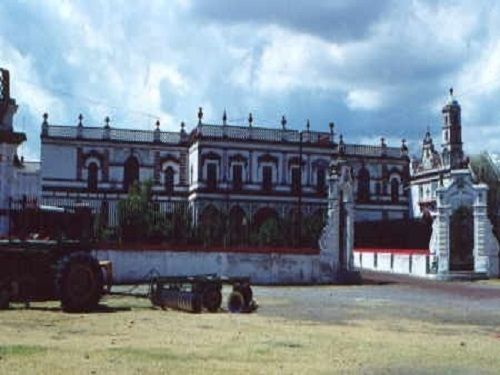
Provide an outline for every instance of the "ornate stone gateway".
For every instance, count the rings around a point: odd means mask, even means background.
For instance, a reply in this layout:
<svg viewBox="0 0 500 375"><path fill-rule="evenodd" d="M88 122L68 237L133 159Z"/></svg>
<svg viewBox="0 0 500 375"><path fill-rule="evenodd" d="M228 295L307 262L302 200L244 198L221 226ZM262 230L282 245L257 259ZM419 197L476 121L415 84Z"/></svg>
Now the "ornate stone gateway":
<svg viewBox="0 0 500 375"><path fill-rule="evenodd" d="M433 229L430 244L430 271L436 273L441 277L445 277L454 271L470 271L490 277L497 277L499 273L499 244L493 233L491 224L487 214L487 186L483 184L473 184L471 174L468 170L456 170L451 172L451 183L446 187L442 187L437 190L437 214L433 223Z"/></svg>
<svg viewBox="0 0 500 375"><path fill-rule="evenodd" d="M328 182L329 186L328 197L328 207L327 222L320 238L321 275L321 281L344 281L351 278L350 276L353 271L354 216L353 187L353 182L350 168L341 160L334 160L330 165Z"/></svg>
<svg viewBox="0 0 500 375"><path fill-rule="evenodd" d="M461 206L452 213L450 220L450 271L472 271L474 267L473 246L474 248L474 219L471 207Z"/></svg>

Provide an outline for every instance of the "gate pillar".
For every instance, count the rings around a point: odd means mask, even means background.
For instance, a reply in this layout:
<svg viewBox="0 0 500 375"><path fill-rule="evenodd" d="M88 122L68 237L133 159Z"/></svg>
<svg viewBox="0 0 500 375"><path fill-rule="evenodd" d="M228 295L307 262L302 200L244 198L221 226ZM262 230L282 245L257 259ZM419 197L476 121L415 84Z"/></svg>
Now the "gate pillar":
<svg viewBox="0 0 500 375"><path fill-rule="evenodd" d="M330 163L328 181L328 204L326 224L319 239L320 253L320 278L322 282L329 282L342 281L345 277L345 275L353 270L354 217L354 208L352 187L353 185L350 167L346 165L345 161L336 159Z"/></svg>

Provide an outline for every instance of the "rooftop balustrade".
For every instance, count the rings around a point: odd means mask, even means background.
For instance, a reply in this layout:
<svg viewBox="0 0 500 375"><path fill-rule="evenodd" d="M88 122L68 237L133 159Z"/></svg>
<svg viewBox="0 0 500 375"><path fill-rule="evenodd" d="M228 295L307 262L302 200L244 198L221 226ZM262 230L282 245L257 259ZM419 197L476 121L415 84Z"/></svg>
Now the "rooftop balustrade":
<svg viewBox="0 0 500 375"><path fill-rule="evenodd" d="M244 141L286 143L299 143L302 135L302 141L304 145L311 144L321 146L330 146L334 145L332 134L328 132L320 132L307 130L301 132L297 130L285 129L277 129L258 127L203 124L198 124L191 134L203 139L224 139L236 141ZM46 129L42 136L52 138L100 140L104 139L112 141L126 142L149 143L159 142L165 144L178 144L184 140L184 135L188 140L188 135L181 131L177 132L154 130L144 130L98 127L76 126L46 125ZM401 150L397 147L345 144L345 154L350 155L357 155L371 157L378 157L383 156L397 158L401 156Z"/></svg>

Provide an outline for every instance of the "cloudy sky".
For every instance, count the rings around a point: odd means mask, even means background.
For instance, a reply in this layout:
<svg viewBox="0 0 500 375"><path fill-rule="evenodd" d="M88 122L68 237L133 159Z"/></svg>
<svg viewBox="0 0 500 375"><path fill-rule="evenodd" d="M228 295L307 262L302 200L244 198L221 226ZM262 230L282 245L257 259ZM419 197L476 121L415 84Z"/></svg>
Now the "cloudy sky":
<svg viewBox="0 0 500 375"><path fill-rule="evenodd" d="M256 125L279 127L280 116L285 113L290 127L303 129L308 118L313 129L326 130L331 120L347 142L378 143L381 136L385 136L390 145L399 146L401 137L409 140L412 153L416 153L419 141L429 126L437 138L441 123L440 109L447 99L448 88L452 85L462 106L465 147L468 152L500 151L500 1L442 1L354 0L348 1L312 0L220 0L116 1L5 1L0 9L0 66L10 69L13 95L20 105L15 127L28 133L29 140L22 151L30 159L39 157L39 133L42 113L49 112L49 122L56 124L76 124L78 114L83 113L86 125L102 125L105 115L111 116L113 126L152 129L157 117L165 129L177 130L181 120L193 127L199 105L204 108L206 122L220 124L223 110L227 108L229 123L244 124L249 112L253 113Z"/></svg>

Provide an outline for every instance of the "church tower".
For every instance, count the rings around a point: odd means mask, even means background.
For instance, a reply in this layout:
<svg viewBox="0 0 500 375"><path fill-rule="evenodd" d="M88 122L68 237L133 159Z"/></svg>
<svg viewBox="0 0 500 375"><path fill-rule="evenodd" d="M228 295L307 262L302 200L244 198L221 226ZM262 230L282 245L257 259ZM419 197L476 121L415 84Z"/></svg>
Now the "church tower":
<svg viewBox="0 0 500 375"><path fill-rule="evenodd" d="M442 109L443 118L442 135L442 156L444 165L453 169L457 169L461 168L464 156L462 147L461 124L461 107L453 95L453 88L450 88L450 95L448 103Z"/></svg>

